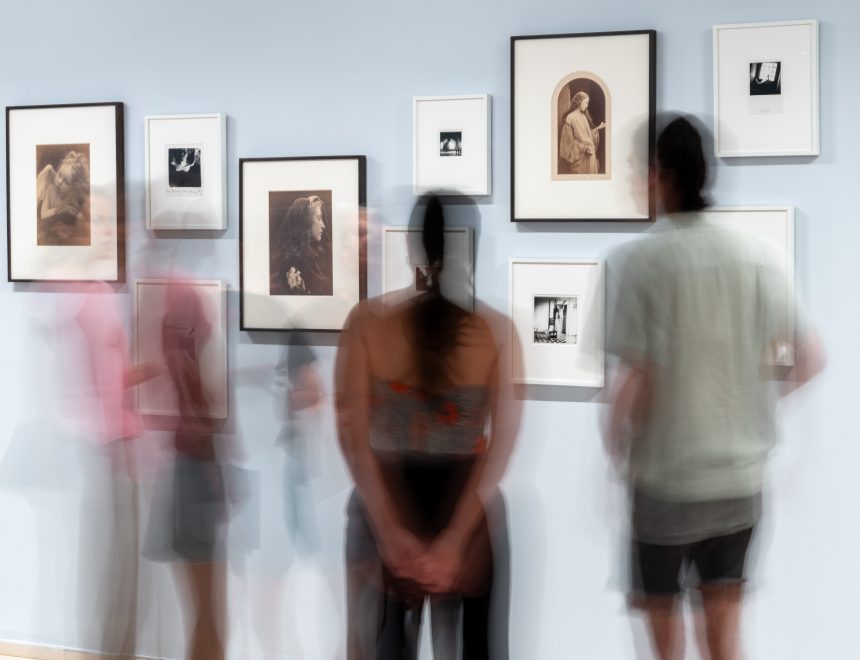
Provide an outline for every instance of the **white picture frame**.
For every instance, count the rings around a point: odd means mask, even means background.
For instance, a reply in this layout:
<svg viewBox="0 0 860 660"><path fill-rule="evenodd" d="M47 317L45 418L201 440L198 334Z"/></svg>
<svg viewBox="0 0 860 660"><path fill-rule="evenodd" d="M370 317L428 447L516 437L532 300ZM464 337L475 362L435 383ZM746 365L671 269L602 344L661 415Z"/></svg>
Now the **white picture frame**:
<svg viewBox="0 0 860 660"><path fill-rule="evenodd" d="M605 380L604 336L605 281L603 259L534 259L514 258L509 261L509 288L510 318L519 343L511 342L512 381L517 384L602 388ZM521 356L513 355L519 349Z"/></svg>
<svg viewBox="0 0 860 660"><path fill-rule="evenodd" d="M450 96L417 96L413 98L413 187L416 194L439 190L455 192L466 195L482 196L491 194L491 96L487 94Z"/></svg>
<svg viewBox="0 0 860 660"><path fill-rule="evenodd" d="M793 350L795 331L794 315L795 293L795 211L793 206L775 205L773 206L728 206L707 208L701 212L704 218L750 235L772 246L774 256L780 268L786 274L785 308L790 310L784 335L785 341L775 346L773 354L768 356L768 363L777 366L793 366L794 362Z"/></svg>
<svg viewBox="0 0 860 660"><path fill-rule="evenodd" d="M150 230L224 230L226 226L227 165L226 152L226 116L219 113L206 114L160 115L145 116L145 131L146 228Z"/></svg>
<svg viewBox="0 0 860 660"><path fill-rule="evenodd" d="M819 24L816 19L759 23L714 25L713 31L714 101L714 135L716 156L723 158L744 157L815 156L820 154L819 123Z"/></svg>
<svg viewBox="0 0 860 660"><path fill-rule="evenodd" d="M420 230L407 227L385 226L383 230L382 293L393 302L421 293L421 270L425 265ZM472 312L474 305L473 233L470 227L448 227L444 229L445 241L445 262L440 279L441 292L452 301L467 310Z"/></svg>
<svg viewBox="0 0 860 660"><path fill-rule="evenodd" d="M199 349L197 360L204 389L209 405L209 417L213 419L227 419L229 406L227 344L226 300L226 284L220 280L190 280L181 282L181 286L191 286L197 294L210 325L210 335ZM154 363L163 365L164 359L162 344L162 323L166 309L166 296L170 279L138 279L134 281L133 296L135 314L134 321L133 351L135 364ZM136 403L139 414L158 416L178 416L179 412L174 389L166 367L158 377L136 386Z"/></svg>

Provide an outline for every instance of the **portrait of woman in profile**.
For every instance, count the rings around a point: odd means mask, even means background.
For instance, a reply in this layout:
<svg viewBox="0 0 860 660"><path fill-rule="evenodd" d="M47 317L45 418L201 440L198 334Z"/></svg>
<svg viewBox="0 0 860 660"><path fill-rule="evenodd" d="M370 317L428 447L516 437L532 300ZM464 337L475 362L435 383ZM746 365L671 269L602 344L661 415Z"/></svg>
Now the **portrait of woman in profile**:
<svg viewBox="0 0 860 660"><path fill-rule="evenodd" d="M275 295L333 295L331 239L325 220L325 202L317 195L295 198L285 216L276 227L272 238L271 257L270 294Z"/></svg>
<svg viewBox="0 0 860 660"><path fill-rule="evenodd" d="M587 93L581 91L576 93L571 101L570 109L564 119L561 129L559 141L559 166L565 165L568 173L573 174L592 175L601 173L601 168L597 153L600 142L600 131L605 128L606 123L595 124L588 109L590 98Z"/></svg>

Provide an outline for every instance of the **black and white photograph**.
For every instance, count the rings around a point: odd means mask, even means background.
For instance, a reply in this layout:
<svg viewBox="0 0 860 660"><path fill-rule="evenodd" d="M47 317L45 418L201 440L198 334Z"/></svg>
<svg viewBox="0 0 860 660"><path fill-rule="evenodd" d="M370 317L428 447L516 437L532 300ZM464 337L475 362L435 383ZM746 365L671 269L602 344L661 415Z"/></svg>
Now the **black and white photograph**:
<svg viewBox="0 0 860 660"><path fill-rule="evenodd" d="M432 284L432 278L427 265L420 265L415 267L415 290L419 292L425 292L430 291Z"/></svg>
<svg viewBox="0 0 860 660"><path fill-rule="evenodd" d="M750 96L772 96L781 94L781 62L777 61L769 61L767 62L754 62L750 63Z"/></svg>
<svg viewBox="0 0 860 660"><path fill-rule="evenodd" d="M458 157L462 156L462 131L442 131L440 134L440 157Z"/></svg>
<svg viewBox="0 0 860 660"><path fill-rule="evenodd" d="M605 86L595 74L579 74L562 81L555 99L557 114L555 145L556 157L553 179L600 178L609 178L608 144L609 140L609 95Z"/></svg>
<svg viewBox="0 0 860 660"><path fill-rule="evenodd" d="M202 148L195 146L167 146L168 174L168 190L172 192L181 192L198 194L202 192Z"/></svg>
<svg viewBox="0 0 860 660"><path fill-rule="evenodd" d="M37 246L91 246L90 199L90 144L52 144L48 145L36 145Z"/></svg>
<svg viewBox="0 0 860 660"><path fill-rule="evenodd" d="M578 341L578 298L574 296L560 297L535 295L534 300L534 321L533 344L559 344L576 345Z"/></svg>
<svg viewBox="0 0 860 660"><path fill-rule="evenodd" d="M269 233L270 295L333 296L331 204L332 190L304 190L300 191L269 191Z"/></svg>

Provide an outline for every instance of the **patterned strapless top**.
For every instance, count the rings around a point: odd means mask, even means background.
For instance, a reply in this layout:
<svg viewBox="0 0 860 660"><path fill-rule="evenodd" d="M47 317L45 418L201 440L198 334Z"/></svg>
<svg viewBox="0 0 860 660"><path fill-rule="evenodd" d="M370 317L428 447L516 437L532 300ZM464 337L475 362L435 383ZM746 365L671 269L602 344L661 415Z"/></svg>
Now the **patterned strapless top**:
<svg viewBox="0 0 860 660"><path fill-rule="evenodd" d="M457 386L440 395L429 395L397 381L374 378L370 426L370 444L373 451L430 458L459 456L464 457L485 452L487 448L485 429L488 416L488 392L485 386Z"/></svg>

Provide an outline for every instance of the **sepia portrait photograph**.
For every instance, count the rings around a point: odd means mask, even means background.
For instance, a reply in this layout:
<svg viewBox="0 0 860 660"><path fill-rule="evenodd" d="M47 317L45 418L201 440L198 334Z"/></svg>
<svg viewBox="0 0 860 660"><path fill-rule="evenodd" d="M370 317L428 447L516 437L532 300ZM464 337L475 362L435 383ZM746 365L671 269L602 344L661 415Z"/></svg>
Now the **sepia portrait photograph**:
<svg viewBox="0 0 860 660"><path fill-rule="evenodd" d="M559 344L576 345L578 341L577 321L578 317L578 298L574 296L560 297L535 295L534 299L534 323L533 344Z"/></svg>
<svg viewBox="0 0 860 660"><path fill-rule="evenodd" d="M91 242L90 209L90 144L53 144L49 145L36 145L37 246L89 246Z"/></svg>
<svg viewBox="0 0 860 660"><path fill-rule="evenodd" d="M554 111L555 118L553 180L610 178L609 133L610 96L606 87L595 74L580 72L566 77L555 90Z"/></svg>
<svg viewBox="0 0 860 660"><path fill-rule="evenodd" d="M181 193L202 194L202 148L195 146L167 146L167 175L168 191L174 193Z"/></svg>
<svg viewBox="0 0 860 660"><path fill-rule="evenodd" d="M310 191L269 191L269 243L270 295L290 295L333 296L333 286L331 207L332 190L314 190Z"/></svg>
<svg viewBox="0 0 860 660"><path fill-rule="evenodd" d="M440 133L440 156L445 157L454 156L458 157L462 156L462 131L444 131Z"/></svg>

